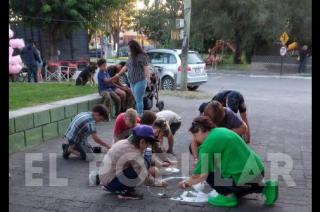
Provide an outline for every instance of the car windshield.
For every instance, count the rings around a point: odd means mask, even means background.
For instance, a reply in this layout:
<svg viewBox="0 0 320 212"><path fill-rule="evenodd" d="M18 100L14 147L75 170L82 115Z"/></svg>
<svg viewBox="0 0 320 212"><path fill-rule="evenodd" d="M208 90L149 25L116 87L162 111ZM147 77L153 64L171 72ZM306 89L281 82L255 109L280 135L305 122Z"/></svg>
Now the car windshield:
<svg viewBox="0 0 320 212"><path fill-rule="evenodd" d="M198 53L194 52L189 52L188 57L188 64L200 64L204 63L204 62L201 57L200 57ZM181 60L181 53L179 56Z"/></svg>

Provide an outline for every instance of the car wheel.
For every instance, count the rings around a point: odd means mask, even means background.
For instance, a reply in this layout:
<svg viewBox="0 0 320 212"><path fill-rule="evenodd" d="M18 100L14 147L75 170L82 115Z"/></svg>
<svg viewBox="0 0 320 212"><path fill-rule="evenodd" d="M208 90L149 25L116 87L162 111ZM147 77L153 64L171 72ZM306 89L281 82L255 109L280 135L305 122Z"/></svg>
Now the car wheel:
<svg viewBox="0 0 320 212"><path fill-rule="evenodd" d="M164 90L174 90L174 81L171 77L167 76L163 78L161 82L161 88Z"/></svg>
<svg viewBox="0 0 320 212"><path fill-rule="evenodd" d="M200 87L198 86L187 86L188 90L190 91L194 91L198 89Z"/></svg>

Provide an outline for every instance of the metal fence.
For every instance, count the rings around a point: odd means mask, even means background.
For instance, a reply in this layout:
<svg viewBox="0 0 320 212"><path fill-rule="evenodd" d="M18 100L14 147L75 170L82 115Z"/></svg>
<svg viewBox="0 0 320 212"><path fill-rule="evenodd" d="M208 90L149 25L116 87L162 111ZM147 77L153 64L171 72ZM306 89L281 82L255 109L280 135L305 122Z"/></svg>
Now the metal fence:
<svg viewBox="0 0 320 212"><path fill-rule="evenodd" d="M89 40L87 31L84 29L80 29L72 33L69 39L65 38L61 39L57 44L57 49L61 52L57 59L66 60L77 60L83 58L90 58L89 49L89 45L88 47ZM22 23L10 23L10 26L16 35L13 37L22 38L26 41L30 39L34 40L37 44L43 58L47 60L49 53L49 42L48 37L44 31L40 29L35 27L31 27L27 26Z"/></svg>

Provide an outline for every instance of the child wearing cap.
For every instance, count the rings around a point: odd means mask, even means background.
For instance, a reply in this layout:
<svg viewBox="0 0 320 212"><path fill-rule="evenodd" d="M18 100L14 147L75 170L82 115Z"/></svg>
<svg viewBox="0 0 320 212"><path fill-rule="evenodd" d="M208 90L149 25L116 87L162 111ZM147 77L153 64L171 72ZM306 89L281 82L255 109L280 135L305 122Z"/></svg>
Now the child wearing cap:
<svg viewBox="0 0 320 212"><path fill-rule="evenodd" d="M143 195L136 192L135 187L143 183L159 186L166 187L167 183L154 177L156 172L155 167L150 167L145 161L143 154L146 148L156 142L156 139L152 127L145 125L138 125L137 127L133 128L131 136L114 144L105 156L103 160L103 164L99 171L99 179L100 183L107 191L118 194L118 198L127 200L130 199L142 199Z"/></svg>
<svg viewBox="0 0 320 212"><path fill-rule="evenodd" d="M149 110L145 110L144 113L141 118L141 124L152 126L156 137L160 141L159 137L163 138L164 135L167 135L170 129L168 124L167 123L164 119L158 119L157 121L157 117L155 113ZM174 161L168 157L168 155L160 143L161 142L155 142L152 146L152 157L152 162L154 162L155 166L160 168L161 167L167 167L171 165L176 163L176 161Z"/></svg>

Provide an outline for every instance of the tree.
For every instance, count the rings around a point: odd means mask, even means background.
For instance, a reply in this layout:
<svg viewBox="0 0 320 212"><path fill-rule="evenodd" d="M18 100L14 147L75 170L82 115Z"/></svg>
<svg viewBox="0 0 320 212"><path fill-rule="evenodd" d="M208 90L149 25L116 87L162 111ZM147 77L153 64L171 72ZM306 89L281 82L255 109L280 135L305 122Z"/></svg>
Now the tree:
<svg viewBox="0 0 320 212"><path fill-rule="evenodd" d="M286 27L289 35L291 37L291 41L297 41L298 43L312 45L312 17L311 13L312 7L312 1L310 0L305 0L301 1L297 0L286 0L285 3L286 5L285 10L285 14L287 18L287 23Z"/></svg>
<svg viewBox="0 0 320 212"><path fill-rule="evenodd" d="M240 56L242 52L246 53L249 62L252 54L263 45L270 45L279 40L279 37L283 31L287 31L290 37L298 39L304 42L311 41L311 0L306 0L302 1L296 0L286 0L282 1L274 0L230 0L226 1L222 0L209 1L205 0L193 0L192 3L191 40L191 47L202 50L207 50L208 46L204 46L204 43L216 39L220 39L230 41L235 44L236 50L234 57L234 63L240 63Z"/></svg>
<svg viewBox="0 0 320 212"><path fill-rule="evenodd" d="M120 32L124 30L128 30L133 29L134 18L136 11L136 1L130 0L122 0L122 4L121 4L116 8L113 10L109 11L110 16L108 16L106 21L108 22L114 42L114 49L116 45L119 47L120 36Z"/></svg>
<svg viewBox="0 0 320 212"><path fill-rule="evenodd" d="M57 42L64 37L68 37L73 31L80 28L80 27L93 28L98 24L95 19L98 12L107 8L114 4L116 0L42 0L10 0L10 7L16 16L20 16L23 23L33 26L36 26L44 30L48 36L50 47L50 49L47 56L50 58L55 55Z"/></svg>
<svg viewBox="0 0 320 212"><path fill-rule="evenodd" d="M156 42L161 45L165 46L165 45L170 43L171 39L171 30L175 29L175 20L178 18L184 18L182 13L183 9L183 0L168 0L163 3L156 1L144 10L139 12L139 13L136 17L136 21L135 30L145 35L150 39ZM149 5L148 1L146 1L145 5Z"/></svg>
<svg viewBox="0 0 320 212"><path fill-rule="evenodd" d="M267 21L266 17L269 17L268 11L264 11L264 0L233 0L225 1L221 0L211 1L197 0L199 1L193 1L193 7L191 28L193 37L192 44L196 39L198 43L191 45L201 45L200 42L206 40L214 38L230 41L234 43L236 51L235 50L234 61L236 63L240 63L240 59L242 51L248 52L253 51L255 44L255 37L259 37L259 35L265 35L263 32ZM275 31L279 30L277 25L272 25Z"/></svg>

